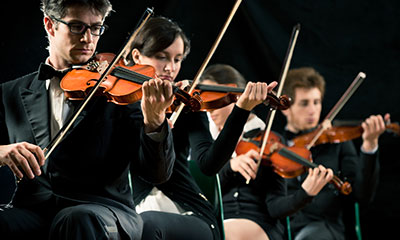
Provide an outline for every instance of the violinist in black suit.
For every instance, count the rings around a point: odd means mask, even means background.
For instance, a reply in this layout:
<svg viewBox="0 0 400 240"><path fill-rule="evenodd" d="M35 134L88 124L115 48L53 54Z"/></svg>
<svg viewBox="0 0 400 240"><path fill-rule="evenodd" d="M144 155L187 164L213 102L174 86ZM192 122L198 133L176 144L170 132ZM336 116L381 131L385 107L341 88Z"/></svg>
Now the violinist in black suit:
<svg viewBox="0 0 400 240"><path fill-rule="evenodd" d="M170 177L175 157L170 129L167 123L165 111L173 102L172 86L170 82L159 79L152 79L142 85L143 94L142 101L124 106L107 102L106 97L94 97L83 110L64 137L47 159L43 150L55 136L78 106L66 99L60 86L60 76L56 70L68 69L72 65L85 63L93 56L99 39L105 29L104 20L113 8L108 0L90 1L51 1L42 1L42 10L44 14L44 25L49 41L49 56L36 72L0 85L0 165L5 168L9 167L20 181L11 207L0 210L0 234L2 239L25 239L30 238L49 239L140 239L142 231L142 219L135 213L128 177L129 170L151 183L163 183Z"/></svg>
<svg viewBox="0 0 400 240"><path fill-rule="evenodd" d="M311 147L312 158L314 163L319 164L331 169L341 178L349 182L352 187L352 192L347 196L341 194L330 184L326 185L319 193L313 196L309 203L290 217L291 226L295 240L314 239L345 239L345 226L343 218L347 204L356 202L367 203L373 198L379 179L378 139L385 129L385 120L390 121L390 117L387 113L384 117L380 115L371 115L361 125L363 129L361 149L357 150L352 141L322 144ZM283 134L289 145L294 137L298 134L306 133L315 129L319 123L325 89L325 80L316 70L310 67L304 67L296 69L292 69L288 73L282 93L292 98L292 104L290 108L283 111L287 121L286 130ZM303 190L307 173L297 177L288 179L288 194L293 194Z"/></svg>

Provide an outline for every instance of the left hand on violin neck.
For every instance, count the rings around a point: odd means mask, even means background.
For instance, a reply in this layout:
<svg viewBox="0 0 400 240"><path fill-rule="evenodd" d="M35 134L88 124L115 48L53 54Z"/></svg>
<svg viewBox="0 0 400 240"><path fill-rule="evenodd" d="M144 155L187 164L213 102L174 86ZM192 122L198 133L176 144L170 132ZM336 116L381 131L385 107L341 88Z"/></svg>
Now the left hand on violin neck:
<svg viewBox="0 0 400 240"><path fill-rule="evenodd" d="M244 91L239 98L236 104L238 107L244 109L248 111L252 110L253 108L267 99L268 93L272 91L272 89L278 84L275 81L268 85L267 83L261 82L252 83L254 82L248 82Z"/></svg>

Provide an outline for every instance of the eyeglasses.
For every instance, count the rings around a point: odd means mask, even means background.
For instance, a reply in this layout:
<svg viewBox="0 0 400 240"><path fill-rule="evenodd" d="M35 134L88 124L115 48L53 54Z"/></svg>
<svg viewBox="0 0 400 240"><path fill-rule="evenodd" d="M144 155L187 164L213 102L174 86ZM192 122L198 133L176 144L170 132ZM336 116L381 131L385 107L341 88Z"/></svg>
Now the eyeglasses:
<svg viewBox="0 0 400 240"><path fill-rule="evenodd" d="M73 23L69 22L69 23L57 18L53 17L51 17L52 19L56 21L64 24L68 26L70 30L71 33L76 34L83 34L88 30L86 29L90 29L91 34L95 36L99 36L103 34L104 32L108 27L107 25L95 25L91 26L87 24L83 23L77 23L79 22Z"/></svg>

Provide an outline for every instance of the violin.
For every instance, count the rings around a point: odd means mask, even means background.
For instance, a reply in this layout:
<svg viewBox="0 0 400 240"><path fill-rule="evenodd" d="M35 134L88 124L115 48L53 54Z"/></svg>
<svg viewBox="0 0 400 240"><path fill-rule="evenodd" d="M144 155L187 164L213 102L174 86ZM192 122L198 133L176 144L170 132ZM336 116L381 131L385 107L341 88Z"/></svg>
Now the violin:
<svg viewBox="0 0 400 240"><path fill-rule="evenodd" d="M146 81L156 77L155 70L152 66L146 65L137 65L129 66L125 65L123 59L120 59L119 61L111 72L100 85L95 94L97 96L106 96L109 101L119 105L125 105L133 103L141 99L142 95L141 85ZM85 65L79 66L75 66L62 78L60 85L64 91L67 98L71 100L83 100L94 86L97 82L100 76L109 63L116 56L111 53L102 53L96 55L96 58ZM183 90L173 85L173 91L176 98L175 104L181 102L188 106L191 111L199 111L201 104L201 99L198 95L193 97Z"/></svg>
<svg viewBox="0 0 400 240"><path fill-rule="evenodd" d="M296 146L289 147L283 144L278 136L272 132L270 132L265 149L264 150L262 156L261 164L272 167L277 174L284 178L294 178L304 173L307 168L314 168L319 166L312 162L312 154L308 148ZM256 136L246 139L246 135L244 135L244 139L240 140L235 150L238 155L244 154L253 149L257 151L261 151L257 144L261 142L263 133L259 132ZM338 177L335 174L331 182L342 194L347 195L352 192L352 188L349 182L344 182Z"/></svg>
<svg viewBox="0 0 400 240"><path fill-rule="evenodd" d="M195 87L193 94L193 96L199 95L202 101L200 111L206 111L218 109L226 106L237 101L245 89L241 88L235 87L235 84L228 84L224 86L220 85L214 85L204 84L199 83ZM285 110L289 108L291 104L291 99L285 95L278 97L273 93L268 93L264 103L274 109Z"/></svg>
<svg viewBox="0 0 400 240"><path fill-rule="evenodd" d="M355 139L360 137L363 133L363 129L360 124L357 126L334 126L322 132L322 133L315 142L314 145L330 143L338 143L347 141ZM305 146L315 137L316 131L314 131L298 136L292 139L295 145L300 147ZM398 135L400 135L400 128L399 124L395 123L386 124L386 129L393 132Z"/></svg>

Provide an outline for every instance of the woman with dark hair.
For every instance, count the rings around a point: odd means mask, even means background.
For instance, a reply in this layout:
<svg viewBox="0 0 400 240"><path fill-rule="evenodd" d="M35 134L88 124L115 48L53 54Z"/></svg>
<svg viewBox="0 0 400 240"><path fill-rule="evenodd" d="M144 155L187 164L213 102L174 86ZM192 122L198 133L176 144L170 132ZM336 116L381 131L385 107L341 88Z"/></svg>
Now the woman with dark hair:
<svg viewBox="0 0 400 240"><path fill-rule="evenodd" d="M144 224L143 239L222 239L222 234L212 207L197 185L189 170L188 159L190 152L192 160L196 161L203 173L207 175L215 175L224 164L228 161L240 135L244 124L252 108L261 103L276 84L256 83L248 83L244 92L236 103L229 122L218 139L214 142L208 130L208 120L205 112L192 112L182 113L173 126L173 134L176 157L172 177L164 184L152 184L139 177L134 177L133 181L134 191L134 200L137 205L136 209L142 217ZM132 59L136 64L152 65L156 70L157 76L164 80L175 81L181 67L182 62L189 52L190 46L189 41L179 26L174 22L164 17L155 17L150 19L139 33L133 44Z"/></svg>

